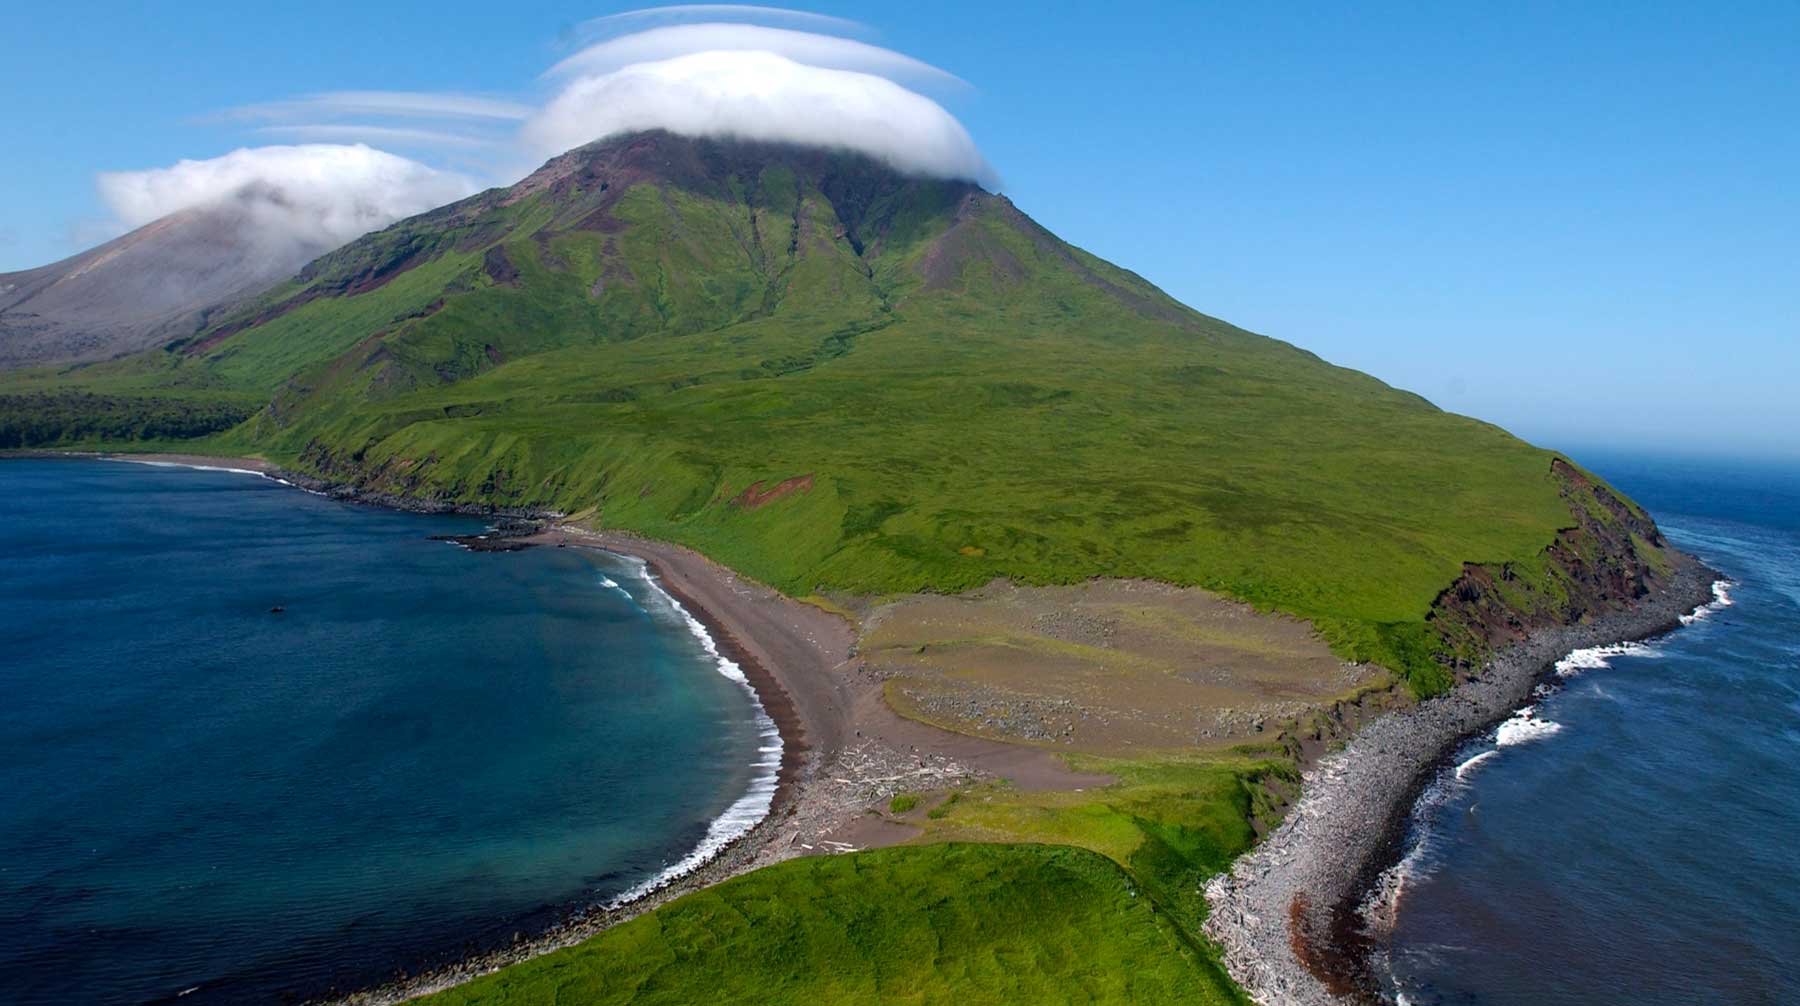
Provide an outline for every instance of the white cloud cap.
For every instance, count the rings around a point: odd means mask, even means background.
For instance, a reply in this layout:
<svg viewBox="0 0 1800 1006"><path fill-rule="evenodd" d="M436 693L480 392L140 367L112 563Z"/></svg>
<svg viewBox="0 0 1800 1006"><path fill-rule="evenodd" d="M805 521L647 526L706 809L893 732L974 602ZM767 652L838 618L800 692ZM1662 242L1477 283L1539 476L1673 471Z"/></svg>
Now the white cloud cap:
<svg viewBox="0 0 1800 1006"><path fill-rule="evenodd" d="M726 137L855 150L872 156L907 174L986 181L993 175L966 129L939 104L884 78L865 73L806 65L770 52L710 51L629 66L574 81L523 127L521 136L535 155L546 156L616 134L661 128L680 135Z"/></svg>
<svg viewBox="0 0 1800 1006"><path fill-rule="evenodd" d="M468 179L363 145L311 144L240 149L209 160L183 160L168 168L101 173L96 180L100 193L122 223L134 228L187 208L216 207L241 209L272 240L290 240L325 248L334 248L368 232L471 194L476 188Z"/></svg>

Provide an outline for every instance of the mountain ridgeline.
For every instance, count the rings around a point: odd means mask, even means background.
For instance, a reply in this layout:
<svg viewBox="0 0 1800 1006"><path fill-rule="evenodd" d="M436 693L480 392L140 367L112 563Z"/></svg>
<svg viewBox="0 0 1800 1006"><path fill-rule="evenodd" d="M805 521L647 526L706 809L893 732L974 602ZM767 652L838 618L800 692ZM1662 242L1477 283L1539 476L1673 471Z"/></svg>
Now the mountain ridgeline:
<svg viewBox="0 0 1800 1006"><path fill-rule="evenodd" d="M80 394L161 409L202 403L221 419L205 450L261 454L296 470L365 491L443 503L544 509L685 544L792 595L965 590L1002 576L1031 584L1133 576L1206 587L1311 620L1345 657L1387 663L1425 693L1533 618L1579 619L1654 589L1668 564L1662 541L1641 511L1557 456L1303 351L1192 311L1142 279L1061 241L1001 197L967 183L908 178L855 154L647 133L604 141L555 158L524 181L412 218L341 248L196 333L121 361L15 375L0 384L0 415ZM117 440L74 425L15 442Z"/></svg>
<svg viewBox="0 0 1800 1006"><path fill-rule="evenodd" d="M22 272L0 274L0 369L102 360L153 347L206 328L210 318L288 276L330 246L306 238L262 239L256 221L240 206L227 204L171 214L97 247L54 264Z"/></svg>

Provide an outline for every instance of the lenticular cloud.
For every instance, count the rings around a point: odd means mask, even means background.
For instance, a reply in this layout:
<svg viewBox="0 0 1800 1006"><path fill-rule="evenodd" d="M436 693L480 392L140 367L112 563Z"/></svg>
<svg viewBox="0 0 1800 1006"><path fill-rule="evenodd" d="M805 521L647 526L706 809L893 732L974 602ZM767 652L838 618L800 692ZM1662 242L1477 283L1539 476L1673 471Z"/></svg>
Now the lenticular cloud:
<svg viewBox="0 0 1800 1006"><path fill-rule="evenodd" d="M552 67L546 76L564 76L578 73L601 74L626 66L704 52L741 51L770 52L806 65L870 73L894 79L914 80L942 85L964 85L960 78L918 59L860 41L805 31L737 23L700 23L653 28L604 41L585 48Z"/></svg>
<svg viewBox="0 0 1800 1006"><path fill-rule="evenodd" d="M336 247L379 227L468 195L475 188L468 179L363 145L311 144L240 149L209 160L184 160L171 167L151 170L101 173L96 181L102 196L122 223L135 227L183 210L214 207L239 210L257 225L256 229L273 240L285 239L312 246Z"/></svg>
<svg viewBox="0 0 1800 1006"><path fill-rule="evenodd" d="M804 64L770 51L706 51L631 65L574 81L523 127L521 137L534 155L548 156L588 142L631 131L661 129L679 134L783 142L860 151L909 174L985 181L992 174L965 128L936 102L875 74Z"/></svg>

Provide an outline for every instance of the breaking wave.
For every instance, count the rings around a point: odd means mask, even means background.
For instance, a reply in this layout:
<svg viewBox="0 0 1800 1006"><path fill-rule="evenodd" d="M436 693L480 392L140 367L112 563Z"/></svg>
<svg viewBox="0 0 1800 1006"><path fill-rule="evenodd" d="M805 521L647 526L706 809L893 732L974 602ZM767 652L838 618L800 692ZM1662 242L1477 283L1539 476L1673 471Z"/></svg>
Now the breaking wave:
<svg viewBox="0 0 1800 1006"><path fill-rule="evenodd" d="M1715 613L1733 605L1734 602L1730 594L1730 581L1720 580L1711 584L1714 601L1697 609L1689 614L1681 616L1681 622L1684 626L1708 619Z"/></svg>
<svg viewBox="0 0 1800 1006"><path fill-rule="evenodd" d="M1661 656L1660 650L1640 642L1628 642L1575 650L1556 662L1555 669L1558 676L1564 678L1575 676L1584 671L1611 668L1611 658L1623 656L1647 658Z"/></svg>
<svg viewBox="0 0 1800 1006"><path fill-rule="evenodd" d="M1380 875L1360 907L1363 919L1375 934L1391 933L1407 888L1430 876L1435 867L1433 852L1439 839L1434 824L1454 797L1467 789L1476 770L1499 759L1507 749L1552 737L1564 731L1561 723L1539 717L1537 704L1560 690L1556 683L1587 671L1610 668L1613 657L1655 658L1663 652L1643 642L1627 642L1574 650L1555 663L1555 677L1533 688L1533 703L1521 707L1486 734L1469 739L1451 761L1424 788L1410 812L1405 851L1399 861ZM1712 584L1714 601L1680 618L1684 627L1732 604L1727 580ZM1378 967L1390 984L1394 980L1386 946L1374 951ZM1392 987L1398 1002L1406 1001L1404 995Z"/></svg>
<svg viewBox="0 0 1800 1006"><path fill-rule="evenodd" d="M212 471L253 476L267 480L317 496L329 496L330 494L298 485L274 473L222 465L212 465L190 462L179 462L141 458L110 456L101 456L100 460L143 465L153 467L176 468L204 471Z"/></svg>
<svg viewBox="0 0 1800 1006"><path fill-rule="evenodd" d="M763 821L773 807L784 749L781 733L738 663L721 654L711 632L661 584L642 559L621 555L617 557L629 563L662 604L684 622L721 675L743 687L750 698L759 739L752 780L746 792L708 825L706 834L689 854L609 901L605 907L613 909L646 896L694 872ZM608 578L605 583L624 590Z"/></svg>
<svg viewBox="0 0 1800 1006"><path fill-rule="evenodd" d="M1457 764L1452 775L1458 781L1464 781L1469 774L1482 764L1498 756L1500 752L1496 749L1490 749L1479 753Z"/></svg>
<svg viewBox="0 0 1800 1006"><path fill-rule="evenodd" d="M1527 706L1519 710L1496 729L1495 740L1496 750L1549 737L1561 732L1563 728L1560 723L1536 717L1534 706Z"/></svg>

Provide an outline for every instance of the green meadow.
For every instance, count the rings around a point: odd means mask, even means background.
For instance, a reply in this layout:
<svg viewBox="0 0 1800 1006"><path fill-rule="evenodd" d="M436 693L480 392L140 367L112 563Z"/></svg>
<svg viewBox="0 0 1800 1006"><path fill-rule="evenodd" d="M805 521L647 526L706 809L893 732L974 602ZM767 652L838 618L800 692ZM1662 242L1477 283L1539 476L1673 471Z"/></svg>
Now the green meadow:
<svg viewBox="0 0 1800 1006"><path fill-rule="evenodd" d="M1280 756L1253 753L1204 759L1128 761L1081 759L1078 768L1115 774L1118 784L1090 793L1021 793L1002 784L980 785L936 806L919 843L875 851L787 861L689 895L578 945L537 958L422 1000L434 1006L758 1003L787 1004L1163 1003L1244 1004L1199 931L1206 913L1199 887L1251 844L1250 814L1270 812L1268 781L1295 783L1293 766Z"/></svg>

